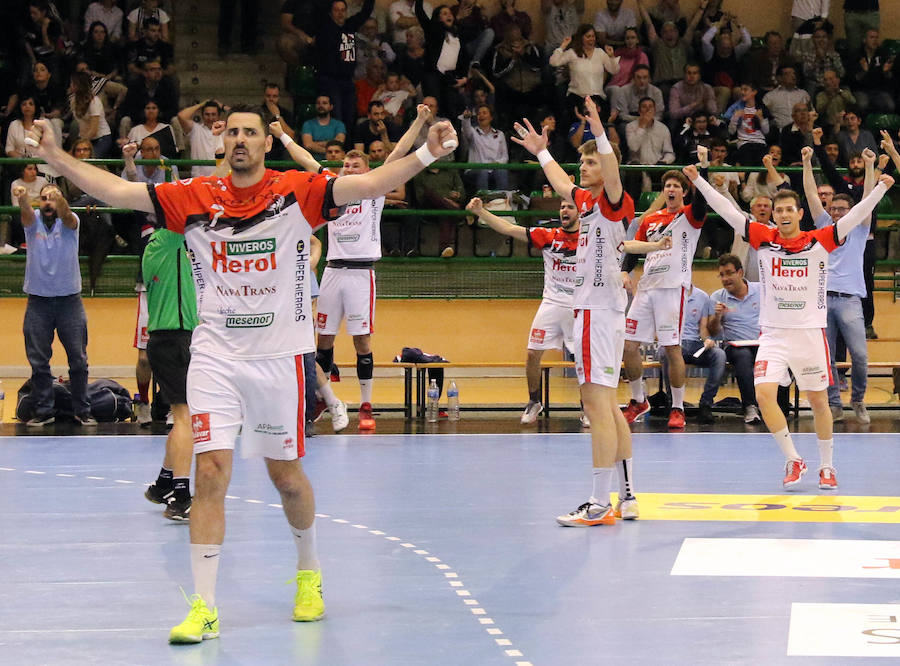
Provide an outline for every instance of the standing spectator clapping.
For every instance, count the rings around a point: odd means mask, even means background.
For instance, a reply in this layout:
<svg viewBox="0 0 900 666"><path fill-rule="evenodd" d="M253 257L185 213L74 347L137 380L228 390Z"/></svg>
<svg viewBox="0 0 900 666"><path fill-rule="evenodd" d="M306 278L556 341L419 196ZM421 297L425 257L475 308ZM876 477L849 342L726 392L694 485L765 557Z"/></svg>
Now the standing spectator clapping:
<svg viewBox="0 0 900 666"><path fill-rule="evenodd" d="M619 59L615 56L611 45L604 48L597 44L596 32L591 24L582 24L573 37L565 39L560 46L551 55L549 61L552 67L568 66L570 80L567 91L566 105L570 110L580 105L586 96L598 96L605 101L606 95L604 88L606 74L616 74L619 70ZM609 104L605 103L600 118L609 113Z"/></svg>

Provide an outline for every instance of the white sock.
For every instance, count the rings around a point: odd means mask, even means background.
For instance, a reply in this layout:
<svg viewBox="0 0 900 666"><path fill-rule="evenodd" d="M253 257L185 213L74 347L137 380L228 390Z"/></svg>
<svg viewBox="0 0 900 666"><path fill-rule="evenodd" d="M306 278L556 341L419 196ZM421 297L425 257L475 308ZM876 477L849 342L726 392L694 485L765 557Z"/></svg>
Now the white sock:
<svg viewBox="0 0 900 666"><path fill-rule="evenodd" d="M632 458L628 458L623 460L617 461L616 468L618 472L619 482L619 499L625 499L633 496L633 485Z"/></svg>
<svg viewBox="0 0 900 666"><path fill-rule="evenodd" d="M371 403L372 401L373 385L373 379L359 379L360 388L360 392L361 396L360 401L362 403L366 402Z"/></svg>
<svg viewBox="0 0 900 666"><path fill-rule="evenodd" d="M795 448L792 441L791 436L787 427L786 427L772 435L787 460L803 460Z"/></svg>
<svg viewBox="0 0 900 666"><path fill-rule="evenodd" d="M195 544L190 544L191 568L194 581L194 590L204 601L210 609L215 608L215 590L221 544Z"/></svg>
<svg viewBox="0 0 900 666"><path fill-rule="evenodd" d="M610 505L610 494L615 473L615 469L612 467L608 468L593 468L593 489L590 501L595 504L602 506Z"/></svg>
<svg viewBox="0 0 900 666"><path fill-rule="evenodd" d="M336 396L331 386L331 381L327 381L316 390L319 392L329 409L335 406L339 403L339 399Z"/></svg>
<svg viewBox="0 0 900 666"><path fill-rule="evenodd" d="M672 396L672 408L684 409L683 400L684 402L685 386L683 385L680 387L671 386Z"/></svg>
<svg viewBox="0 0 900 666"><path fill-rule="evenodd" d="M297 570L319 570L320 564L317 555L315 521L310 527L304 530L289 526L294 538L298 556L297 565Z"/></svg>
<svg viewBox="0 0 900 666"><path fill-rule="evenodd" d="M817 440L820 457L820 467L828 467L833 468L833 452L834 442L832 438L827 440Z"/></svg>
<svg viewBox="0 0 900 666"><path fill-rule="evenodd" d="M642 377L638 379L629 382L629 384L631 389L632 397L637 403L643 403L645 399L644 389Z"/></svg>

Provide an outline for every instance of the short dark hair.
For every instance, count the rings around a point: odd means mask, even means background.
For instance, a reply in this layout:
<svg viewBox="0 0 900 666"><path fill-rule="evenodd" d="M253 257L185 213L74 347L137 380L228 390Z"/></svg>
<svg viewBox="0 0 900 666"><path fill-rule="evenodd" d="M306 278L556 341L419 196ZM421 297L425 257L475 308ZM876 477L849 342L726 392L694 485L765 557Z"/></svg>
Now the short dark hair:
<svg viewBox="0 0 900 666"><path fill-rule="evenodd" d="M335 146L333 145L339 146L343 151L344 149L344 143L336 139L334 139L327 141L325 145L326 149L331 146Z"/></svg>
<svg viewBox="0 0 900 666"><path fill-rule="evenodd" d="M833 196L832 202L837 201L844 201L852 208L856 203L850 195L845 193L838 193Z"/></svg>
<svg viewBox="0 0 900 666"><path fill-rule="evenodd" d="M222 113L223 109L216 101L212 99L207 99L203 104L201 108L201 112L207 108L212 107L216 108L219 113Z"/></svg>
<svg viewBox="0 0 900 666"><path fill-rule="evenodd" d="M656 106L655 101L652 97L648 96L645 96L639 99L638 108L646 101L647 101L651 102L654 106L655 107Z"/></svg>
<svg viewBox="0 0 900 666"><path fill-rule="evenodd" d="M666 182L673 179L679 182L686 194L690 192L691 184L687 177L679 170L672 169L665 172L662 177L661 182L664 186Z"/></svg>
<svg viewBox="0 0 900 666"><path fill-rule="evenodd" d="M632 68L632 76L637 72L641 70L645 70L649 73L651 72L650 67L647 65L643 64L639 64Z"/></svg>
<svg viewBox="0 0 900 666"><path fill-rule="evenodd" d="M720 267L728 265L732 265L736 271L743 270L743 265L741 259L733 254L728 253L720 255L716 264Z"/></svg>
<svg viewBox="0 0 900 666"><path fill-rule="evenodd" d="M714 148L723 147L727 149L727 143L722 137L716 136L710 139L708 143L709 148Z"/></svg>
<svg viewBox="0 0 900 666"><path fill-rule="evenodd" d="M245 113L255 115L259 118L260 125L262 128L265 135L269 133L268 127L263 118L262 109L258 106L245 104L237 104L232 107L229 112L228 117L229 118L236 113Z"/></svg>
<svg viewBox="0 0 900 666"><path fill-rule="evenodd" d="M371 111L373 108L378 107L383 107L384 105L383 101L377 100L373 100L371 101L370 101L367 107L367 111ZM344 1L342 0L334 0L337 1Z"/></svg>
<svg viewBox="0 0 900 666"><path fill-rule="evenodd" d="M266 83L265 88L266 90L271 89L278 89L280 92L280 87L278 83L273 81L270 81Z"/></svg>
<svg viewBox="0 0 900 666"><path fill-rule="evenodd" d="M793 64L789 63L785 63L778 66L776 72L776 76L780 77L786 69L790 69L797 73L797 67Z"/></svg>
<svg viewBox="0 0 900 666"><path fill-rule="evenodd" d="M781 200L788 199L793 199L797 208L800 209L801 207L801 200L800 195L796 192L792 190L787 189L783 189L778 191L773 198L773 204Z"/></svg>
<svg viewBox="0 0 900 666"><path fill-rule="evenodd" d="M145 19L142 24L142 29L147 30L150 26L154 25L162 27L160 21L155 17L150 17Z"/></svg>
<svg viewBox="0 0 900 666"><path fill-rule="evenodd" d="M699 118L709 118L710 114L704 110L701 109L693 112L690 116L691 120L695 120Z"/></svg>

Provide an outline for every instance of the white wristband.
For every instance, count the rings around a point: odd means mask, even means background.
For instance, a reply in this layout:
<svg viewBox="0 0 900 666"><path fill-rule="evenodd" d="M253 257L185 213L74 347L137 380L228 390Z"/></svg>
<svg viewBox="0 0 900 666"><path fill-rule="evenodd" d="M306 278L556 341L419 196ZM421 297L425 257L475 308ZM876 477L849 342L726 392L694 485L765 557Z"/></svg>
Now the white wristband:
<svg viewBox="0 0 900 666"><path fill-rule="evenodd" d="M431 153L426 143L421 146L414 153L424 167L428 166L438 159L438 158Z"/></svg>
<svg viewBox="0 0 900 666"><path fill-rule="evenodd" d="M285 131L279 138L284 147L287 148L291 144L295 142Z"/></svg>
<svg viewBox="0 0 900 666"><path fill-rule="evenodd" d="M541 167L545 167L549 163L555 161L551 154L550 154L549 150L545 149L536 154Z"/></svg>
<svg viewBox="0 0 900 666"><path fill-rule="evenodd" d="M595 139L598 153L601 154L613 154L613 149L611 144L608 139L608 138L605 132L600 137Z"/></svg>

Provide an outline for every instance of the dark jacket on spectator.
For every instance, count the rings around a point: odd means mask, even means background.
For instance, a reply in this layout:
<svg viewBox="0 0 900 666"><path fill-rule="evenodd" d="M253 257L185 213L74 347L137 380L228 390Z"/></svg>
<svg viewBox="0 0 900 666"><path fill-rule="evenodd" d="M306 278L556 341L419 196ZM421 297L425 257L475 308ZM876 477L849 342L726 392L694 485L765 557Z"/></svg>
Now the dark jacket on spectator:
<svg viewBox="0 0 900 666"><path fill-rule="evenodd" d="M358 13L347 18L343 26L338 26L329 15L324 17L316 37L315 49L318 54L318 73L335 79L351 81L357 64L356 43L356 33L371 14L374 8L375 0L366 0Z"/></svg>
<svg viewBox="0 0 900 666"><path fill-rule="evenodd" d="M416 0L414 7L416 16L425 34L425 46L427 71L436 71L445 38L448 33L458 36L455 28L449 30L437 20L437 9L430 19L424 11L423 0ZM460 49L454 73L458 77L464 77L468 69L468 58L462 45L462 39Z"/></svg>

